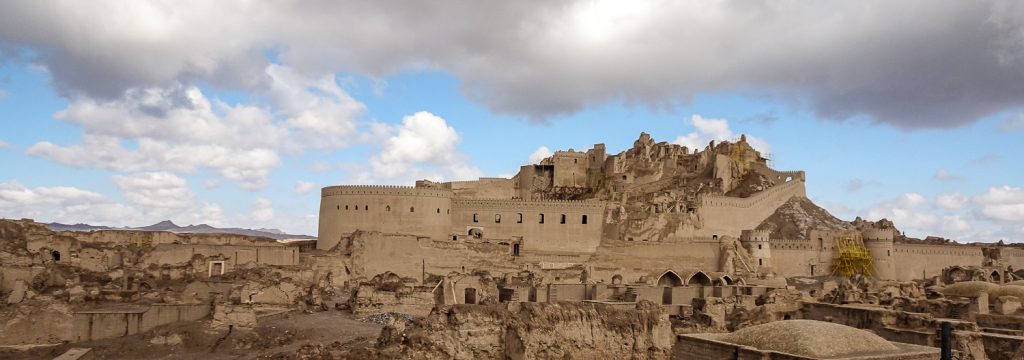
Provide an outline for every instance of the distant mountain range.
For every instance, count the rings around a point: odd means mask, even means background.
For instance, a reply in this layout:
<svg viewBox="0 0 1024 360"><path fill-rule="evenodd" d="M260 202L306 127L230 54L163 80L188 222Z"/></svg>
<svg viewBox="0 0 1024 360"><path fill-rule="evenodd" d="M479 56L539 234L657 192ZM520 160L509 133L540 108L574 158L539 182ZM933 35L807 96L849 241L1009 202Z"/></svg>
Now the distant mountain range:
<svg viewBox="0 0 1024 360"><path fill-rule="evenodd" d="M253 236L258 236L271 238L276 240L289 239L317 239L313 236L288 234L278 229L253 229L231 228L219 228L204 224L184 226L179 226L168 220L151 225L142 227L123 227L119 228L104 226L95 226L81 223L72 225L56 223L50 223L46 224L52 231L83 231L116 230L159 231L164 231L178 233L223 233Z"/></svg>

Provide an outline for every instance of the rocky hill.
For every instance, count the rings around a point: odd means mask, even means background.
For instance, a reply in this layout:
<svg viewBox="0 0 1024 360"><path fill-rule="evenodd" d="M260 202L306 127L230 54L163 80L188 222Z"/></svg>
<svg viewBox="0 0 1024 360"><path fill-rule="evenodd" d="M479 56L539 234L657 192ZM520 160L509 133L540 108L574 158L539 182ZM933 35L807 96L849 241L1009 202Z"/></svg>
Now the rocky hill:
<svg viewBox="0 0 1024 360"><path fill-rule="evenodd" d="M850 223L837 218L824 209L813 203L810 199L803 197L794 197L776 210L776 212L763 221L756 229L761 230L770 230L772 238L801 240L806 239L810 230L852 230L856 227Z"/></svg>
<svg viewBox="0 0 1024 360"><path fill-rule="evenodd" d="M83 231L116 230L155 231L164 231L176 233L220 233L252 236L265 237L277 240L288 239L316 239L316 236L288 234L276 229L262 229L226 228L219 228L204 224L180 226L168 220L147 226L139 227L126 227L118 228L103 226L95 226L82 223L71 225L56 223L50 223L46 224L52 231Z"/></svg>

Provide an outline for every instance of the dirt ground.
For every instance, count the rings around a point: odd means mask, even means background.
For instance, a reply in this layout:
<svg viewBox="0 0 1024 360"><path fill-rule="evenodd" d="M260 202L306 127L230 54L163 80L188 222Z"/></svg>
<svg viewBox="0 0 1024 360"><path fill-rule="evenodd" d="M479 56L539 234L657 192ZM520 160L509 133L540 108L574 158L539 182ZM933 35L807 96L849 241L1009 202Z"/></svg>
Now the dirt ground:
<svg viewBox="0 0 1024 360"><path fill-rule="evenodd" d="M231 359L257 359L348 358L359 357L353 353L373 346L382 326L373 323L360 321L350 314L336 311L327 311L308 314L296 313L289 316L260 323L255 330L247 331L209 330L209 320L164 326L145 333L122 338L72 344L21 351L0 349L0 359L52 359L70 348L76 347L93 348L86 358L99 360L108 359L208 359L212 360Z"/></svg>

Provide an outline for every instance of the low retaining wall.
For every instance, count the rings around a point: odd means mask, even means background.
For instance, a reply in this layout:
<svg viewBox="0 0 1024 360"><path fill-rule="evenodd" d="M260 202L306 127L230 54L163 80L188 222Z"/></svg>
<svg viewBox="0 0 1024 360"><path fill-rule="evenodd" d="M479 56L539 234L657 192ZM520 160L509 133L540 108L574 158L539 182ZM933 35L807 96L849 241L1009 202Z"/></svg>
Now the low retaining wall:
<svg viewBox="0 0 1024 360"><path fill-rule="evenodd" d="M74 331L73 338L68 340L78 342L123 337L146 331L162 325L185 321L193 321L208 317L211 307L207 304L154 304L147 306L137 306L109 309L85 310L76 311L73 317Z"/></svg>

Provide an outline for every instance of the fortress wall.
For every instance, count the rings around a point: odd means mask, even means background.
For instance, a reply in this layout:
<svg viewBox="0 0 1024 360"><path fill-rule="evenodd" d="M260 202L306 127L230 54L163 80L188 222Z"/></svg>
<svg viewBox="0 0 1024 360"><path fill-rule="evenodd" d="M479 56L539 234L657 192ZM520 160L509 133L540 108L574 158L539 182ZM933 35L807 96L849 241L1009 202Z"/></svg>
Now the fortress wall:
<svg viewBox="0 0 1024 360"><path fill-rule="evenodd" d="M771 251L773 268L778 275L785 276L817 276L826 275L831 272L832 262L832 256L831 252L825 251L820 251L810 248L779 248L773 246Z"/></svg>
<svg viewBox="0 0 1024 360"><path fill-rule="evenodd" d="M777 182L781 182L786 180L786 178L790 178L793 180L804 180L805 176L805 171L778 171L769 167L765 164L756 162L752 164L752 169L761 174Z"/></svg>
<svg viewBox="0 0 1024 360"><path fill-rule="evenodd" d="M626 282L636 281L641 276L649 276L653 273L659 273L667 269L672 269L678 272L688 270L702 270L706 272L718 271L720 259L720 244L716 242L683 243L647 242L631 242L607 240L597 250L588 263L593 265L592 279L601 280L610 283L613 275L621 275Z"/></svg>
<svg viewBox="0 0 1024 360"><path fill-rule="evenodd" d="M175 233L164 231L114 230L99 230L88 232L73 232L63 231L58 234L71 236L85 243L98 243L122 245L151 245L180 243L195 244L230 245L249 245L265 243L273 243L274 239L252 236L221 233Z"/></svg>
<svg viewBox="0 0 1024 360"><path fill-rule="evenodd" d="M1024 249L1018 248L1003 247L1000 251L1001 252L1001 256L1006 263L1014 268L1015 270L1020 269L1024 269Z"/></svg>
<svg viewBox="0 0 1024 360"><path fill-rule="evenodd" d="M891 237L888 241L871 239L864 239L865 246L872 255L872 262L874 266L875 276L880 279L891 280L897 279L895 268L895 260L894 255L895 249Z"/></svg>
<svg viewBox="0 0 1024 360"><path fill-rule="evenodd" d="M957 245L932 245L895 243L894 248L894 260L895 276L897 280L905 281L922 278L922 276L929 277L941 275L943 268L954 265L973 265L980 266L984 258L980 247Z"/></svg>
<svg viewBox="0 0 1024 360"><path fill-rule="evenodd" d="M453 202L452 232L468 236L470 229L480 229L485 239L510 239L522 237L521 253L538 252L582 252L591 253L600 244L602 231L602 221L605 203L596 201L537 201L460 199ZM565 224L561 223L561 215L565 215ZM541 213L544 217L544 223L540 223ZM583 224L584 215L588 220ZM500 222L495 218L500 215ZM522 222L518 222L522 214ZM474 223L474 213L477 219Z"/></svg>
<svg viewBox="0 0 1024 360"><path fill-rule="evenodd" d="M895 271L894 244L894 231L891 229L866 229L861 231L862 240L872 256L872 260L875 270L876 278L889 280L896 279Z"/></svg>
<svg viewBox="0 0 1024 360"><path fill-rule="evenodd" d="M336 245L344 235L358 230L421 235L436 238L444 238L448 236L451 222L453 193L448 190L429 189L395 186L336 186L323 188L319 218L318 249L329 249Z"/></svg>
<svg viewBox="0 0 1024 360"><path fill-rule="evenodd" d="M159 244L149 253L144 261L153 264L161 265L166 264L185 264L191 261L195 255L201 255L205 257L221 257L226 259L225 266L225 271L231 271L236 267L250 262L260 264L282 266L298 265L299 261L298 247L274 246L215 245L175 244Z"/></svg>
<svg viewBox="0 0 1024 360"><path fill-rule="evenodd" d="M586 153L570 151L556 151L552 158L554 162L554 186L559 187L581 187L586 186L588 182L587 178L589 163Z"/></svg>
<svg viewBox="0 0 1024 360"><path fill-rule="evenodd" d="M510 199L519 196L512 179L500 178L481 178L477 181L456 181L448 183L456 196L467 198L494 199Z"/></svg>
<svg viewBox="0 0 1024 360"><path fill-rule="evenodd" d="M738 198L714 195L703 195L698 200L701 205L698 211L703 222L703 228L699 230L701 234L729 235L735 237L739 237L742 230L755 228L778 208L791 198L795 196L805 196L805 187L803 181L793 180L783 184L779 184L747 198Z"/></svg>
<svg viewBox="0 0 1024 360"><path fill-rule="evenodd" d="M522 165L516 178L518 190L517 189L518 198L529 200L532 198L533 186L534 179L536 175L536 171L534 165Z"/></svg>
<svg viewBox="0 0 1024 360"><path fill-rule="evenodd" d="M353 255L353 274L369 277L389 271L404 277L420 279L424 271L429 274L445 275L453 271L470 271L476 268L488 269L494 273L500 270L515 271L519 265L513 264L507 245L495 243L456 242L444 240L437 241L410 235L395 235L376 233L357 233L351 241L359 243L352 246L361 250Z"/></svg>

